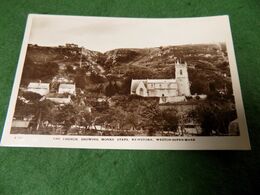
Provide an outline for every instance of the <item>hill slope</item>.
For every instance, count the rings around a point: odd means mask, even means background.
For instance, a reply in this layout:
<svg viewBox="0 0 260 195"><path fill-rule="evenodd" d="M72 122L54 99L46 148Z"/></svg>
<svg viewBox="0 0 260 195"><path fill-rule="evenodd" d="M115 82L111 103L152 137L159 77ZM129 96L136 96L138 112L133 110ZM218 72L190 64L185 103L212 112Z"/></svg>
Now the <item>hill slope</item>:
<svg viewBox="0 0 260 195"><path fill-rule="evenodd" d="M126 48L116 49L103 53L82 48L52 47L44 47L32 45L28 46L22 83L26 84L30 81L39 80L50 82L55 76L68 77L76 82L82 82L75 77L85 77L83 84L77 84L81 86L102 83L107 83L111 81L116 81L129 88L129 81L134 78L144 79L163 78L175 78L174 63L178 60L187 62L189 75L191 83L191 89L192 93L207 93L209 82L213 82L216 88L222 88L226 85L232 92L230 73L225 44L200 44L195 45L170 46L138 49L134 48Z"/></svg>

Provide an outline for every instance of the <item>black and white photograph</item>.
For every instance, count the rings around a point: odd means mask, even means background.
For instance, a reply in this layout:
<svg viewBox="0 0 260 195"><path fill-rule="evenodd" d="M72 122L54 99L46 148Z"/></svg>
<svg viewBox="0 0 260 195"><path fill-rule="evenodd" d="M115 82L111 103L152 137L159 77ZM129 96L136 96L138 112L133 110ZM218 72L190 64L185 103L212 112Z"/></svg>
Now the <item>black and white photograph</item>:
<svg viewBox="0 0 260 195"><path fill-rule="evenodd" d="M222 149L245 149L250 147L247 134L247 130L235 59L231 34L227 16L195 18L171 19L145 19L65 16L39 15L31 14L28 19L23 45L19 62L3 138L7 145L16 145L38 147L62 147L132 149L197 149ZM85 140L93 140L94 144ZM12 139L6 140L10 135Z"/></svg>

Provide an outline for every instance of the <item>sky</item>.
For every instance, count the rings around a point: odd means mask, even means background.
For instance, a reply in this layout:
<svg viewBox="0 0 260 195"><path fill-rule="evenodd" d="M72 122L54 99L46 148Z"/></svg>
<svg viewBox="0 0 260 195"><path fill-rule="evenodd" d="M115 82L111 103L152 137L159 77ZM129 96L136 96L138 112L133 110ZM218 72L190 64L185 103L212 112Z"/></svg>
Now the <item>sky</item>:
<svg viewBox="0 0 260 195"><path fill-rule="evenodd" d="M148 19L126 18L85 17L79 16L66 16L44 15L31 15L32 21L29 39L29 43L33 44L37 44L41 46L53 46L64 45L67 43L73 43L91 50L103 52L119 48L140 48L155 47L173 45L212 43L225 42L229 31L227 16L194 18L172 19Z"/></svg>

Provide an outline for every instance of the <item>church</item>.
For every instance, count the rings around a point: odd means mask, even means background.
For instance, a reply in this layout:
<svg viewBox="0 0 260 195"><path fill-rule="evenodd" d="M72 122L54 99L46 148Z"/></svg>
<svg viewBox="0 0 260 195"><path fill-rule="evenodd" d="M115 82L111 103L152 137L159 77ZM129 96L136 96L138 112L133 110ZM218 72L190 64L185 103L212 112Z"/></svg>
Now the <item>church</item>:
<svg viewBox="0 0 260 195"><path fill-rule="evenodd" d="M131 94L134 94L145 97L168 97L185 96L189 96L191 95L190 90L190 84L188 76L187 65L187 63L180 63L178 60L175 64L175 79L142 79L140 80L132 79L131 86Z"/></svg>

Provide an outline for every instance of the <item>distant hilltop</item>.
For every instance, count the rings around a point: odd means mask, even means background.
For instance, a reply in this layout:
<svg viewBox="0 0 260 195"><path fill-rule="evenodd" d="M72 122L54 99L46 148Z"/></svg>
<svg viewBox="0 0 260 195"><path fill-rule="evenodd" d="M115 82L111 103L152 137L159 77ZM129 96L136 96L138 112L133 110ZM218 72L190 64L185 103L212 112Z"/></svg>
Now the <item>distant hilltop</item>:
<svg viewBox="0 0 260 195"><path fill-rule="evenodd" d="M57 60L66 62L67 61L75 62L75 64L79 64L81 56L83 54L83 66L95 65L99 65L111 70L110 73L120 72L121 74L132 67L141 68L154 68L160 74L164 74L168 66L174 63L179 59L187 62L189 68L203 69L218 70L227 75L230 75L229 71L226 47L225 43L211 44L195 44L175 46L165 46L150 48L120 48L108 51L103 53L101 52L90 50L84 47L80 47L76 44L68 43L67 44L54 47L40 46L36 44L29 44L28 49L34 51L29 54L34 61L50 61Z"/></svg>

